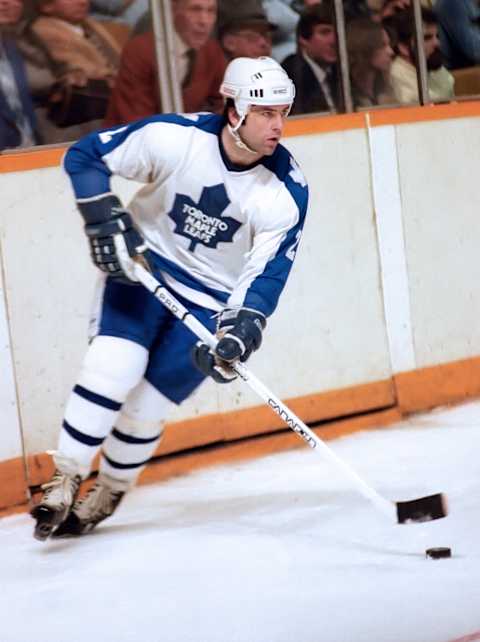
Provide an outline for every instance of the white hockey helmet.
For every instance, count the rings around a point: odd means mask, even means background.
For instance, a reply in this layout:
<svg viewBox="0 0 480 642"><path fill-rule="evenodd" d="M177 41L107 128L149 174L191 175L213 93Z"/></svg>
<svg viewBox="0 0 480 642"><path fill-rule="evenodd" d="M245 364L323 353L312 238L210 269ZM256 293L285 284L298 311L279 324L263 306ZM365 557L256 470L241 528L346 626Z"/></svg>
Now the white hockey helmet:
<svg viewBox="0 0 480 642"><path fill-rule="evenodd" d="M249 110L252 105L287 105L292 106L295 95L295 86L285 71L278 62L269 57L250 58L244 57L239 57L232 60L227 67L220 89L221 96L233 99L237 113L240 117L240 123L244 120Z"/></svg>

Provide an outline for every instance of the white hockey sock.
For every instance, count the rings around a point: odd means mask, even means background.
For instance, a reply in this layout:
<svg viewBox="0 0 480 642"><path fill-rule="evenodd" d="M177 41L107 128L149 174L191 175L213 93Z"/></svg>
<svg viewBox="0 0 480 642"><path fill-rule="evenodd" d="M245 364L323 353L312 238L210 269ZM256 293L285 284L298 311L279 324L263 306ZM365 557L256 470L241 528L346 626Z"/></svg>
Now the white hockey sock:
<svg viewBox="0 0 480 642"><path fill-rule="evenodd" d="M76 461L82 470L90 470L92 461L101 445L115 423L123 403L132 389L136 386L143 375L147 364L148 354L145 348L133 342L113 337L99 336L94 339L88 350L77 384L74 388L67 403L63 425L59 441L58 452L63 456Z"/></svg>
<svg viewBox="0 0 480 642"><path fill-rule="evenodd" d="M118 481L122 481L128 486L133 485L138 476L154 453L162 437L164 422L173 403L143 379L136 389L132 391L124 405L115 427L106 439L103 445L100 467L101 472Z"/></svg>

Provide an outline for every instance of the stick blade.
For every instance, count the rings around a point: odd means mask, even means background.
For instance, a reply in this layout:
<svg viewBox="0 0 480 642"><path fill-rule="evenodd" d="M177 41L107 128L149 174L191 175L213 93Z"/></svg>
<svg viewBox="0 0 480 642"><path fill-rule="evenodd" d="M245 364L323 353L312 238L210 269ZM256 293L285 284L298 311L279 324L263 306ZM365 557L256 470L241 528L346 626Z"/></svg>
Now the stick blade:
<svg viewBox="0 0 480 642"><path fill-rule="evenodd" d="M446 497L440 493L412 500L396 503L398 523L403 524L421 522L425 522L443 518L448 514Z"/></svg>

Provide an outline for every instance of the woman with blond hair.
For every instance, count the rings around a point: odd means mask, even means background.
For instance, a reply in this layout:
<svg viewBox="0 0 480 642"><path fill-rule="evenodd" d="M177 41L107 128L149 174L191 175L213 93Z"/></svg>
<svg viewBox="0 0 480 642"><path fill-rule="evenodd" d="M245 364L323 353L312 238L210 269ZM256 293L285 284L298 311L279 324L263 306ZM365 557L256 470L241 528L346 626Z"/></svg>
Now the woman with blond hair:
<svg viewBox="0 0 480 642"><path fill-rule="evenodd" d="M352 92L352 96L355 107L365 107L393 103L394 101L389 79L390 69L394 55L387 32L381 25L367 18L359 18L350 22L347 26L347 45Z"/></svg>

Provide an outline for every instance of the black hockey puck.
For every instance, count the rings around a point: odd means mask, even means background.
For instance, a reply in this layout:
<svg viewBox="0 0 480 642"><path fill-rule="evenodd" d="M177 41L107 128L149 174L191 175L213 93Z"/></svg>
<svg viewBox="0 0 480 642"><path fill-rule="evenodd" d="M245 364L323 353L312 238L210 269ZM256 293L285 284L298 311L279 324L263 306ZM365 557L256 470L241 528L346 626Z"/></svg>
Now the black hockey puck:
<svg viewBox="0 0 480 642"><path fill-rule="evenodd" d="M430 548L426 550L426 557L433 559L450 558L452 553L450 548L446 547L436 547L434 548Z"/></svg>

